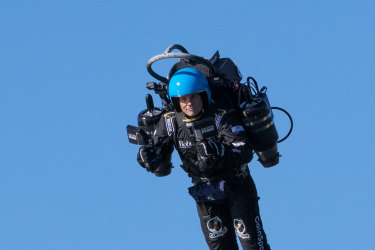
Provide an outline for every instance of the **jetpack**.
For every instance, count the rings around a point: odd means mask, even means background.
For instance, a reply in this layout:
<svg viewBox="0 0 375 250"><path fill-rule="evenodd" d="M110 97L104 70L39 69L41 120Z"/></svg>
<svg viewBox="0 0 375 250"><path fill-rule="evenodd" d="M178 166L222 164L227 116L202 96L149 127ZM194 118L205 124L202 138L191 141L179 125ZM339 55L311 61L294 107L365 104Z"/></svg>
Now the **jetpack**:
<svg viewBox="0 0 375 250"><path fill-rule="evenodd" d="M151 143L151 136L157 122L163 113L174 109L168 94L168 84L170 79L177 70L188 67L197 69L205 75L209 83L211 91L212 102L219 107L227 109L233 109L237 111L247 134L248 140L251 144L261 163L265 167L271 167L278 164L280 156L276 145L288 138L292 131L293 127L293 120L290 114L283 108L271 106L266 93L267 87L259 88L257 81L251 76L247 77L246 82L241 82L242 76L236 64L229 58L221 58L218 50L212 57L207 59L190 53L182 46L177 43L168 47L164 53L155 56L149 59L147 63L147 71L160 82L147 82L146 88L153 91L160 96L162 103L162 108L154 108L152 97L149 93L146 97L147 109L140 112L138 116L138 127L127 125L128 136L131 143L143 145ZM290 121L290 128L287 134L280 140L278 134L274 121L273 110L279 110L285 113L288 117ZM160 75L153 70L152 65L159 60L169 59L172 58L181 59L171 67L169 74L165 77ZM177 49L179 52L172 52Z"/></svg>

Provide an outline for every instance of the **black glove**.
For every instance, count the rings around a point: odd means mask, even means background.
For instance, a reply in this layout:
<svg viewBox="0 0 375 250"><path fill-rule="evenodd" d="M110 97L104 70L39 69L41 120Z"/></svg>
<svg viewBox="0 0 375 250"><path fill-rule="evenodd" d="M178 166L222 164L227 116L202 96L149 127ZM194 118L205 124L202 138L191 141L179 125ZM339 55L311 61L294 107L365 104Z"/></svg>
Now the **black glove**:
<svg viewBox="0 0 375 250"><path fill-rule="evenodd" d="M223 144L212 141L208 141L204 142L197 142L196 144L197 156L198 160L195 163L196 166L202 174L203 176L208 177L214 175L218 168L218 161L223 157L225 152L225 148Z"/></svg>
<svg viewBox="0 0 375 250"><path fill-rule="evenodd" d="M223 144L212 141L207 141L203 142L197 142L196 145L198 160L206 161L209 160L217 160L224 156L225 150L225 148Z"/></svg>
<svg viewBox="0 0 375 250"><path fill-rule="evenodd" d="M137 159L141 166L145 168L148 172L152 172L153 173L158 167L160 160L160 153L158 149L160 149L149 145L145 146L142 146L139 150L137 157Z"/></svg>

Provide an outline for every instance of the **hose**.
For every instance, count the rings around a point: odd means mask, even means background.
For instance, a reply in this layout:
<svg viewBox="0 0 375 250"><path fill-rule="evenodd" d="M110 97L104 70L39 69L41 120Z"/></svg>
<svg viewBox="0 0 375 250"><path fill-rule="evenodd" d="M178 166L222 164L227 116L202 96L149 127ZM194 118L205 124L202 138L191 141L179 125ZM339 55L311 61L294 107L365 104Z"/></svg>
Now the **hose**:
<svg viewBox="0 0 375 250"><path fill-rule="evenodd" d="M157 61L164 59L171 58L183 58L189 60L193 60L200 63L204 64L211 68L212 66L207 60L202 57L197 56L192 54L189 54L187 50L182 46L177 44L175 44L168 47L163 54L157 55L149 59L147 63L147 70L151 76L162 82L167 83L168 79L156 73L152 68L152 64ZM177 49L181 51L183 53L170 53L173 49Z"/></svg>
<svg viewBox="0 0 375 250"><path fill-rule="evenodd" d="M279 144L281 142L288 138L291 133L293 129L293 120L291 116L285 109L278 107L271 107L271 109L274 109L279 110L285 113L288 117L290 121L291 125L290 129L289 130L289 131L286 136L278 141Z"/></svg>

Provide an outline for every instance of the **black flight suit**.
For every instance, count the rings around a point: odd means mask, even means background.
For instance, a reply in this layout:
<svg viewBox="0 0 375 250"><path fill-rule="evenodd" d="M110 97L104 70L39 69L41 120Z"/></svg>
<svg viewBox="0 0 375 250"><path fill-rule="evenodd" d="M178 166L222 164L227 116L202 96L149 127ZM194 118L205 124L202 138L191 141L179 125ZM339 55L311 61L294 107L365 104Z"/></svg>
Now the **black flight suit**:
<svg viewBox="0 0 375 250"><path fill-rule="evenodd" d="M204 113L200 119L207 117L213 118L218 133L210 138L205 138L219 143L224 146L225 151L223 157L207 172L203 172L197 168L197 159L196 142L192 136L191 120L187 119L182 112L166 112L157 125L154 135L154 146L160 148L159 152L163 155L162 159L170 159L173 149L176 148L183 163L182 167L192 179L193 184L197 186L207 182L214 183L225 180L226 197L222 199L196 202L202 230L208 245L211 249L233 250L238 249L235 233L237 233L243 249L251 250L270 249L263 228L259 212L257 191L247 165L252 158L253 151L247 144L244 130L235 111L227 111L211 106L208 111ZM154 173L160 176L169 175L170 169L158 169ZM139 164L144 165L138 154ZM164 163L164 166L172 166Z"/></svg>

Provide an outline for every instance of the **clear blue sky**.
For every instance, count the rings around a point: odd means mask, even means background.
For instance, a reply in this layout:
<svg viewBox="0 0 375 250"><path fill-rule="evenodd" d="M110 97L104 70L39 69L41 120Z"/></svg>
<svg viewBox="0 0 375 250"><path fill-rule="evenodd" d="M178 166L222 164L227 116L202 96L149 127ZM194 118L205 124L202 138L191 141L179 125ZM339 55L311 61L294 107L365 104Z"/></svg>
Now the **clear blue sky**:
<svg viewBox="0 0 375 250"><path fill-rule="evenodd" d="M291 138L278 145L282 158L278 166L266 170L255 160L249 165L258 188L262 218L271 246L280 250L344 250L375 249L374 183L375 167L374 161L375 5L371 0L297 1L256 0L228 1L81 1L22 1L2 0L0 7L0 249L9 250L152 250L176 250L207 249L201 232L194 202L187 192L191 181L180 168L180 161L175 153L173 160L175 167L169 177L158 178L144 171L136 162L137 147L128 143L125 128L127 124L136 124L137 113L145 108L146 82L154 80L146 71L146 63L151 57L161 53L171 44L179 43L194 54L210 58L217 49L223 57L230 57L237 63L243 75L256 77L260 85L267 85L271 105L285 108L294 116L295 128ZM280 136L287 132L288 124L284 114L274 112ZM174 61L165 61L154 67L164 75Z"/></svg>

